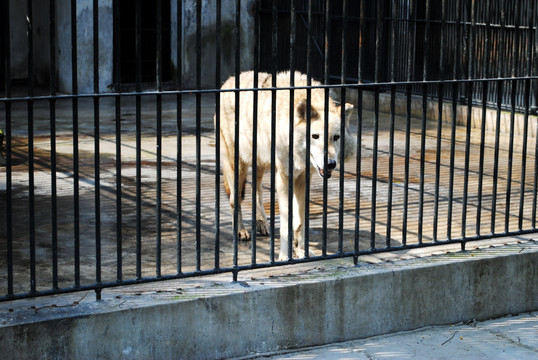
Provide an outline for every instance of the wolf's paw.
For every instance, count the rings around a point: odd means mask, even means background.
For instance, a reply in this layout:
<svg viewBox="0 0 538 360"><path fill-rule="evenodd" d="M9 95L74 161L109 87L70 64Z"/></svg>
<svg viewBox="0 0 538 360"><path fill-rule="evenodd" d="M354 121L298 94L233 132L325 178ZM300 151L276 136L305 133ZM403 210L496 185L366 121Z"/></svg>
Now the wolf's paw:
<svg viewBox="0 0 538 360"><path fill-rule="evenodd" d="M287 261L289 260L288 255L287 253L282 253L282 252L279 254L278 261Z"/></svg>
<svg viewBox="0 0 538 360"><path fill-rule="evenodd" d="M304 258L305 256L305 250L300 248L295 248L294 251L297 258ZM313 257L316 256L314 252L310 249L309 250L309 257Z"/></svg>
<svg viewBox="0 0 538 360"><path fill-rule="evenodd" d="M256 227L259 234L264 235L268 235L269 233L269 231L267 223L265 219L258 219L256 222Z"/></svg>
<svg viewBox="0 0 538 360"><path fill-rule="evenodd" d="M249 241L250 239L250 235L247 229L242 229L238 231L238 239L241 241Z"/></svg>

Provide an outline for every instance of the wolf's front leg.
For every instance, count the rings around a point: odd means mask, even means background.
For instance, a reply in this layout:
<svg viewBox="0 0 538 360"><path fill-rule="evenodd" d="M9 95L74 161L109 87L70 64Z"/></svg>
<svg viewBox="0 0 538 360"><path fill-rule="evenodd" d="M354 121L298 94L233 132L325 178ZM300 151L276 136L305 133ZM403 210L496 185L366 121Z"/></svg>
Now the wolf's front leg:
<svg viewBox="0 0 538 360"><path fill-rule="evenodd" d="M293 217L294 239L294 252L298 258L305 258L305 226L304 228L305 220L305 190L306 184L304 175L303 175L296 178L294 182L293 197L293 211L294 209ZM315 256L314 252L309 249L309 256Z"/></svg>
<svg viewBox="0 0 538 360"><path fill-rule="evenodd" d="M288 191L288 176L283 176L277 173L275 177L276 181L278 199L280 218L280 240L281 246L278 261L285 261L290 259L288 250L290 245L288 235Z"/></svg>

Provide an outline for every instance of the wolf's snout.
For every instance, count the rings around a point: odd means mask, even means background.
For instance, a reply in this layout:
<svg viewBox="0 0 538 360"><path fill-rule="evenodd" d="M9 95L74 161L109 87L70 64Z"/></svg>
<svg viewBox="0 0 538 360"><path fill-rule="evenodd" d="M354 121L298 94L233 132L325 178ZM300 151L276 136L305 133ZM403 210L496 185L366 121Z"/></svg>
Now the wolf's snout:
<svg viewBox="0 0 538 360"><path fill-rule="evenodd" d="M337 164L336 160L330 159L329 158L327 165L327 170L330 170L331 171L335 169Z"/></svg>

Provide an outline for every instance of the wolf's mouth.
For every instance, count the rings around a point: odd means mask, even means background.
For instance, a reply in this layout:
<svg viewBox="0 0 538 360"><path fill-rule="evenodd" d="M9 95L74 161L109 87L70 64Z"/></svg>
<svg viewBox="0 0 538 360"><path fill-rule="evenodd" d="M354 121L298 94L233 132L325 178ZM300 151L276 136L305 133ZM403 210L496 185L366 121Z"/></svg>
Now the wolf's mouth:
<svg viewBox="0 0 538 360"><path fill-rule="evenodd" d="M325 177L330 178L333 170L327 169L327 171L324 171L323 167L318 166L318 165L313 156L311 156L312 163L314 164L316 169L318 170L318 174L323 178Z"/></svg>
<svg viewBox="0 0 538 360"><path fill-rule="evenodd" d="M326 176L328 178L330 178L332 175L332 170L327 170L325 173L323 169L318 167L318 172L319 174L322 178Z"/></svg>

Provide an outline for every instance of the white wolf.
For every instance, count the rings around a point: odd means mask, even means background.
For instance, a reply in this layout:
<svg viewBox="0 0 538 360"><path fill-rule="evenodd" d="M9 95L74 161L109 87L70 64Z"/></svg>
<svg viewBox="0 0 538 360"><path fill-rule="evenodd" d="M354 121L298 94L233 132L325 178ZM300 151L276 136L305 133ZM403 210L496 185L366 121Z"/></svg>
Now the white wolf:
<svg viewBox="0 0 538 360"><path fill-rule="evenodd" d="M310 174L316 171L322 176L330 177L342 155L346 159L354 155L355 141L347 129L347 123L354 107L349 104L345 104L345 120L341 121L341 108L330 98L325 109L325 89L311 89L310 101L311 105L310 119L307 118L307 89L295 89L293 93L293 184L293 218L294 252L297 257L304 257L304 236L306 167L311 166ZM275 175L281 224L280 229L281 246L279 260L288 260L288 227L289 221L288 206L289 184L290 90L277 90L274 110L276 114L276 137L272 140L272 91L261 89L258 94L257 129L257 152L256 156L257 176L257 199L256 226L259 234L268 235L267 221L262 200L262 179L266 170L271 169L271 141L275 141ZM228 91L220 94L220 117L221 163L225 187L233 211L234 203L234 166L236 146L235 142L236 92ZM248 168L253 162L253 91L241 91L238 110L239 114L239 152L238 187L241 199L244 195L244 191ZM240 73L240 88L245 89L254 88L254 71ZM251 239L248 230L244 228L241 213L241 206L238 208L238 237L243 240ZM276 87L290 88L290 72L277 73ZM258 73L258 88L272 87L272 75L265 73ZM307 76L298 72L294 72L294 85L298 87L307 86ZM222 89L236 89L236 79L232 76L222 85ZM307 126L310 126L310 162L307 161L306 142ZM324 145L326 112L328 112L328 144ZM345 140L341 138L341 125L345 127ZM324 153L327 149L327 164L324 163ZM321 85L312 79L312 86Z"/></svg>

